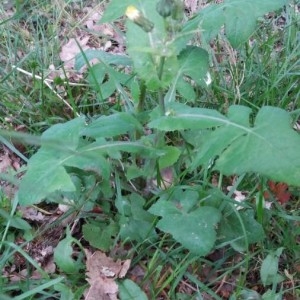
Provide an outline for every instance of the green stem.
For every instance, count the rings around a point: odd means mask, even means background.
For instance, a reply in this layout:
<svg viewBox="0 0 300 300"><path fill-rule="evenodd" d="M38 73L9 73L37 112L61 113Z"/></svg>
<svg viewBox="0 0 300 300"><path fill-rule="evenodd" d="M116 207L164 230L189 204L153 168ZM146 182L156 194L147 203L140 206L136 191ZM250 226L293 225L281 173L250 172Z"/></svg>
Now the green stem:
<svg viewBox="0 0 300 300"><path fill-rule="evenodd" d="M146 94L146 85L144 80L141 80L140 87L140 93L139 100L136 111L137 111L137 113L143 112L144 111L144 107Z"/></svg>
<svg viewBox="0 0 300 300"><path fill-rule="evenodd" d="M161 112L161 115L164 117L166 109L165 111L164 95L163 90L161 87L158 92L159 104ZM161 81L163 73L163 70L165 62L165 58L163 55L160 59L159 67L158 72L158 77L160 81Z"/></svg>

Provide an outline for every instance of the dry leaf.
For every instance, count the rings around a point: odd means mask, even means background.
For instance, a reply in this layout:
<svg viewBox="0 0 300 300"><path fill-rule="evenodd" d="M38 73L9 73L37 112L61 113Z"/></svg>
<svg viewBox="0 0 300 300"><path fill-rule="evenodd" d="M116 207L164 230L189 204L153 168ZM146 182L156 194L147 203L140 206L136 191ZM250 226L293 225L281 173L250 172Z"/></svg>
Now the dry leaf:
<svg viewBox="0 0 300 300"><path fill-rule="evenodd" d="M67 44L63 45L60 54L60 58L64 63L65 68L68 69L74 69L75 61L75 56L81 52L83 49L83 51L88 49L90 47L86 45L88 44L89 36L83 36L85 37L80 37L76 39L73 38L69 40ZM80 47L78 45L79 43Z"/></svg>
<svg viewBox="0 0 300 300"><path fill-rule="evenodd" d="M115 261L111 258L106 256L106 254L100 251L97 251L92 254L87 250L85 250L86 255L87 259L86 263L87 273L86 271L87 280L91 287L85 292L85 300L116 300L118 292L118 286L115 279L124 277L126 274L130 265L130 259L123 262L119 260Z"/></svg>

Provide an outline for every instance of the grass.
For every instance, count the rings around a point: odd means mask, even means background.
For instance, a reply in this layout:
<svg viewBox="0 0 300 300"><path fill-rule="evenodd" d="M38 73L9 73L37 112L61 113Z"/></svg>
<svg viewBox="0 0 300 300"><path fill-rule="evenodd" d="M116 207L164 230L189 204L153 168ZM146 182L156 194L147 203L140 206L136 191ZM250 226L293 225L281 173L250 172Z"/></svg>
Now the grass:
<svg viewBox="0 0 300 300"><path fill-rule="evenodd" d="M26 1L16 1L19 6L17 11L5 2L0 4L0 24L0 117L1 129L5 129L39 135L50 126L73 118L81 113L93 117L108 111L125 109L118 100L99 103L95 89L86 85L85 78L75 84L47 81L50 65L61 67L59 52L68 39L76 36L85 29L81 13L84 7L98 4L93 1ZM251 246L248 251L240 253L221 241L217 241L216 250L207 257L198 257L189 253L167 235L161 233L159 242L126 243L115 237L115 250L108 253L112 258L132 258L130 276L147 294L150 299L192 299L214 299L255 299L269 290L260 283L260 270L263 261L271 251L283 247L283 253L280 257L278 273L285 278L281 283L269 286L270 299L275 299L275 294L281 299L298 299L300 295L300 263L299 222L300 190L294 187L292 200L284 206L279 205L275 198L272 209L263 211L263 226L267 235L263 242ZM237 52L225 41L217 40L213 46L217 49L212 59L214 66L212 70L213 83L209 90L199 92L199 101L195 104L205 107L212 107L224 112L232 104L248 105L255 110L265 105L271 105L295 112L295 120L300 117L299 104L300 89L299 84L300 66L299 15L292 6L286 6L285 12L260 19L260 28L251 39L251 48L248 44ZM36 247L37 241L51 229L47 227L40 231L32 220L34 230L24 231L13 222L20 222L22 214L15 213L15 204L2 194L0 203L1 219L0 233L2 237L0 265L3 272L0 281L0 299L79 299L86 285L84 275L45 270L36 261L36 255L27 248ZM82 224L100 216L92 209L94 202L93 196L94 186L84 196L80 204L59 220L73 216L72 234L77 240L82 240ZM252 174L240 180L249 204L255 207L258 194L257 178ZM210 173L192 176L184 183L191 185L198 181L209 181L216 174ZM35 149L27 144L26 148L18 147L12 149L13 160L17 160L18 152L30 157ZM115 211L110 211L102 201L100 206L113 221L117 218ZM55 208L47 204L39 210L47 215L54 215ZM232 178L217 178L221 190L227 187L226 181L232 182ZM31 276L38 269L42 275L35 279ZM59 235L64 236L67 228L61 226ZM76 259L80 260L79 249L75 250ZM20 165L26 163L20 159Z"/></svg>

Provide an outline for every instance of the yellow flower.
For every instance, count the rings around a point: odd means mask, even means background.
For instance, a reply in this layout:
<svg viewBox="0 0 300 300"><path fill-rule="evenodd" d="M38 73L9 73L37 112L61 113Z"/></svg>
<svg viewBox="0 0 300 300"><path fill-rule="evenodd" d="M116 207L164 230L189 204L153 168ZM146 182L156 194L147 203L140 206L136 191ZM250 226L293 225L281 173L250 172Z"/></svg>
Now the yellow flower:
<svg viewBox="0 0 300 300"><path fill-rule="evenodd" d="M136 7L131 5L132 6L128 6L125 13L126 16L137 25L141 27L145 32L149 32L153 29L154 25L152 22L142 15L142 14Z"/></svg>
<svg viewBox="0 0 300 300"><path fill-rule="evenodd" d="M130 20L134 21L141 16L141 14L139 10L134 6L130 5L132 6L128 6L126 10L125 14Z"/></svg>

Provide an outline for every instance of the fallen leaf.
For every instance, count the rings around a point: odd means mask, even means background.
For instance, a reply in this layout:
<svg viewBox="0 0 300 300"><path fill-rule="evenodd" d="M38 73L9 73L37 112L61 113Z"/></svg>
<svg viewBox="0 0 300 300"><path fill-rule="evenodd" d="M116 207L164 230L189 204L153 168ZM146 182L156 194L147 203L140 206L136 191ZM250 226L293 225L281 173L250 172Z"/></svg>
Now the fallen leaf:
<svg viewBox="0 0 300 300"><path fill-rule="evenodd" d="M81 52L82 51L89 49L89 46L87 46L88 41L90 37L88 36L84 36L76 39L73 38L68 41L67 44L63 45L60 54L60 58L64 63L65 68L69 70L74 69L75 61L75 56ZM78 44L79 45L81 46L79 48Z"/></svg>
<svg viewBox="0 0 300 300"><path fill-rule="evenodd" d="M269 181L268 183L270 190L274 195L276 199L281 203L279 204L284 204L288 202L289 201L291 197L291 193L288 192L288 185L282 182L276 183L272 181ZM264 194L265 199L269 199L270 197L270 196L267 191Z"/></svg>
<svg viewBox="0 0 300 300"><path fill-rule="evenodd" d="M90 285L89 289L85 291L85 300L116 300L118 292L118 284L114 281L118 278L123 278L126 274L129 268L130 264L130 259L123 262L120 260L115 261L111 258L106 256L106 254L100 251L97 251L92 254L87 250L85 250L86 255L87 259L86 263L87 273L86 271L87 281Z"/></svg>

